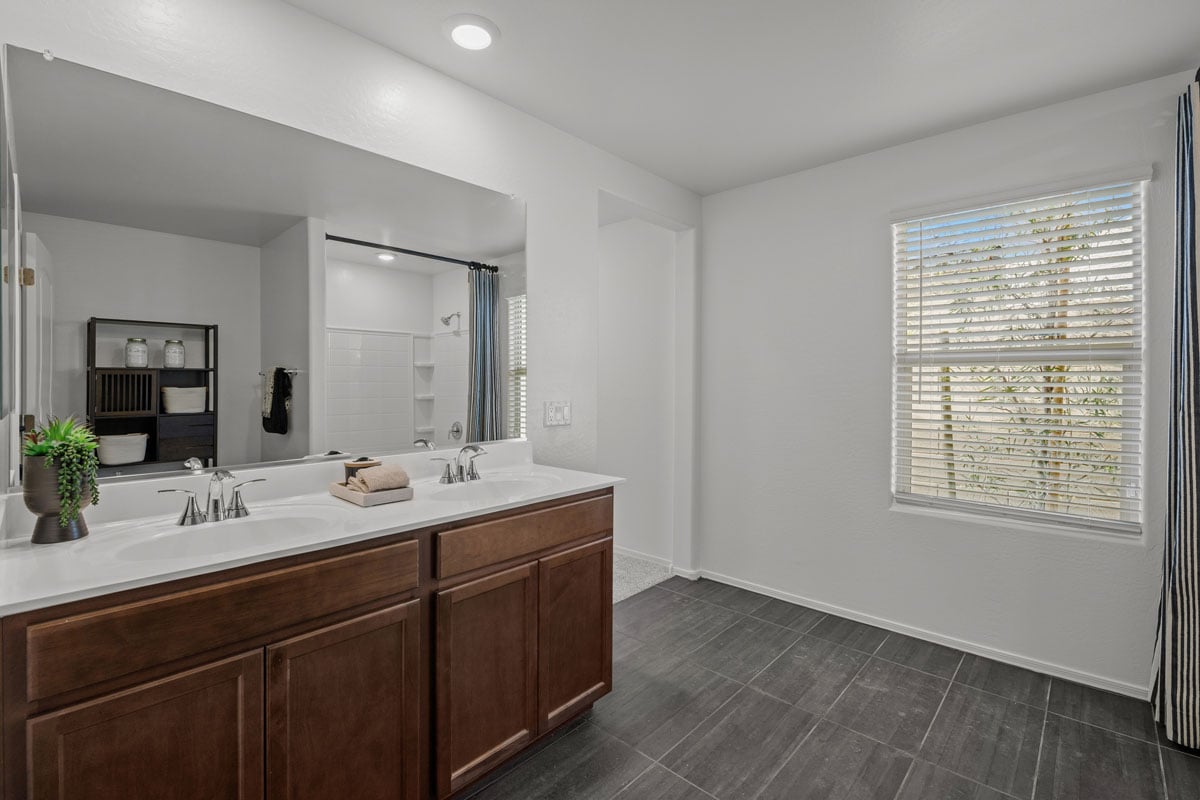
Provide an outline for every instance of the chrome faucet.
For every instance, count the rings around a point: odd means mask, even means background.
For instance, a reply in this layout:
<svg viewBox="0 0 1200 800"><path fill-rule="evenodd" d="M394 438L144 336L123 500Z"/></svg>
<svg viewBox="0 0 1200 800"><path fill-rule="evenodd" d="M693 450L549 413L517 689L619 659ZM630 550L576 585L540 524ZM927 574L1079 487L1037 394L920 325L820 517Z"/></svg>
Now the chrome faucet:
<svg viewBox="0 0 1200 800"><path fill-rule="evenodd" d="M250 514L241 496L241 488L246 485L266 481L266 478L256 478L233 485L231 502L227 508L224 498L224 481L236 477L225 469L217 469L209 480L209 488L205 511L200 510L196 497L196 492L188 489L162 489L157 493L182 493L188 495L187 504L177 524L183 526L199 525L204 523L246 517Z"/></svg>
<svg viewBox="0 0 1200 800"><path fill-rule="evenodd" d="M223 521L226 517L226 506L224 496L224 481L236 477L230 472L223 469L217 469L210 478L206 503L206 517L209 522ZM214 487L217 493L214 498Z"/></svg>
<svg viewBox="0 0 1200 800"><path fill-rule="evenodd" d="M455 470L452 466L451 459L444 457L434 457L429 460L434 461L446 462L438 483L445 484L451 484L460 482L462 480L461 473Z"/></svg>
<svg viewBox="0 0 1200 800"><path fill-rule="evenodd" d="M423 438L418 438L413 441L413 445L419 447L429 450L435 450L436 448L435 444L427 439Z"/></svg>
<svg viewBox="0 0 1200 800"><path fill-rule="evenodd" d="M478 445L468 444L460 449L459 453L455 461L459 481L469 481L480 480L480 476L475 466L475 460L478 456L487 454L487 451ZM462 459L465 454L469 456L465 471Z"/></svg>
<svg viewBox="0 0 1200 800"><path fill-rule="evenodd" d="M195 491L182 489L165 489L157 491L160 493L183 493L189 495L185 509L179 519L176 525L185 526L198 525L207 522L207 518L204 512L201 511L197 503Z"/></svg>
<svg viewBox="0 0 1200 800"><path fill-rule="evenodd" d="M241 488L246 485L261 482L265 482L267 478L255 478L234 485L231 490L232 494L230 503L226 513L226 518L233 519L249 516L250 512L247 508L242 498Z"/></svg>

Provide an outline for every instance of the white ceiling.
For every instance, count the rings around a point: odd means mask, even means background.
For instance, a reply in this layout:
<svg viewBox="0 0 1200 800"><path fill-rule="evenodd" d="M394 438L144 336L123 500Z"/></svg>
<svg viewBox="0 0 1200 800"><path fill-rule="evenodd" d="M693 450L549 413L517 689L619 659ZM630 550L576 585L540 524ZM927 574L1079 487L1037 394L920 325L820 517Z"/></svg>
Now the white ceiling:
<svg viewBox="0 0 1200 800"><path fill-rule="evenodd" d="M8 49L16 153L24 210L35 212L255 246L267 242L306 215L325 220L329 233L470 260L489 260L525 249L525 207L518 199L236 111L59 59L49 62L28 50Z"/></svg>
<svg viewBox="0 0 1200 800"><path fill-rule="evenodd" d="M296 5L428 65L683 186L707 194L1024 110L1200 66L1200 2L1189 0L573 0L287 0ZM470 53L455 46L441 32L444 18L459 12L479 13L497 22L502 36L490 50Z"/></svg>

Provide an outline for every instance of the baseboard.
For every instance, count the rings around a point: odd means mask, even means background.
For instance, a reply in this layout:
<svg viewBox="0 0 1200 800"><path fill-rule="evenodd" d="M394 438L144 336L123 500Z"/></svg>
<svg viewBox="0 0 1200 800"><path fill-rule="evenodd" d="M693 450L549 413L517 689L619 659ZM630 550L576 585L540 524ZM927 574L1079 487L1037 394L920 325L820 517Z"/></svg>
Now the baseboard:
<svg viewBox="0 0 1200 800"><path fill-rule="evenodd" d="M699 570L691 570L673 566L672 571L674 575L693 581L697 580L702 576L702 572ZM714 580L724 580L719 578L714 575Z"/></svg>
<svg viewBox="0 0 1200 800"><path fill-rule="evenodd" d="M1149 700L1151 687L1119 681L972 642L910 626L905 624L771 588L708 570L683 571L676 569L674 573L693 580L697 577L703 577L811 608L946 646L1015 666L1141 700Z"/></svg>
<svg viewBox="0 0 1200 800"><path fill-rule="evenodd" d="M668 570L672 569L672 563L669 559L645 553L617 545L614 545L613 549L615 553L651 562L667 568Z"/></svg>

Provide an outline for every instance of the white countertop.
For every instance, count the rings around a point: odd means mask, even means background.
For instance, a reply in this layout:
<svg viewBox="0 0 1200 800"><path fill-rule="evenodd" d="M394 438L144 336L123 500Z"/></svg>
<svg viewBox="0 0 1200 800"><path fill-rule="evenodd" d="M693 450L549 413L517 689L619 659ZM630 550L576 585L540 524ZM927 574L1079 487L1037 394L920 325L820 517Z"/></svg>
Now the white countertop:
<svg viewBox="0 0 1200 800"><path fill-rule="evenodd" d="M187 527L174 525L179 513L93 524L88 538L72 543L37 545L16 538L0 545L0 616L134 588L404 532L615 486L623 482L620 478L526 463L508 465L502 470L486 473L481 481L446 486L429 477L414 482L413 500L364 509L321 492L258 501L246 494L251 517Z"/></svg>

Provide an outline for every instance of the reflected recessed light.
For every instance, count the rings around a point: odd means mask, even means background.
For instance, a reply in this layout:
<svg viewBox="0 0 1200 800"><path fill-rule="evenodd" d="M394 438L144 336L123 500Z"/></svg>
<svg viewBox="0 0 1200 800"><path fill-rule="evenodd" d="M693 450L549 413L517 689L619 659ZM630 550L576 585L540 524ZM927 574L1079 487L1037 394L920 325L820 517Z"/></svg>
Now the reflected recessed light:
<svg viewBox="0 0 1200 800"><path fill-rule="evenodd" d="M385 252L376 253L376 257L381 261L386 262L392 262L397 257L393 254Z"/></svg>
<svg viewBox="0 0 1200 800"><path fill-rule="evenodd" d="M491 21L481 16L469 14L460 14L448 18L443 25L443 29L452 41L464 49L473 50L482 50L487 48L498 38L500 33L498 27Z"/></svg>

